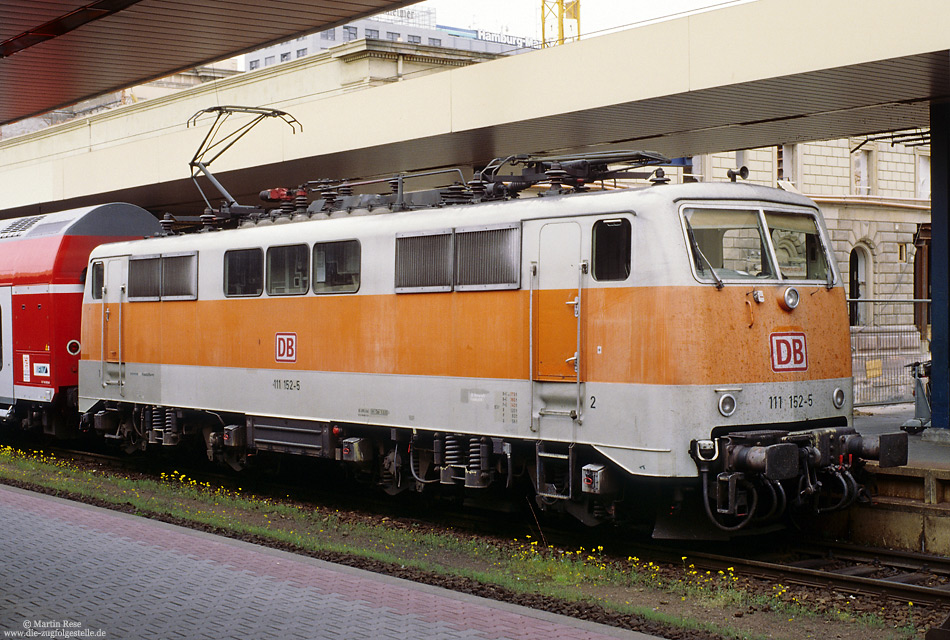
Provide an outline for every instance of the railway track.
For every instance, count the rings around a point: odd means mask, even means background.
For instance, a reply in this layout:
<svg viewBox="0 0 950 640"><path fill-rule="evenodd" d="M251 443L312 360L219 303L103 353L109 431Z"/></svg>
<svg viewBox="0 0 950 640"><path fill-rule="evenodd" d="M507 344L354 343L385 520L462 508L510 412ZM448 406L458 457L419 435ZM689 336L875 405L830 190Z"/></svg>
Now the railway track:
<svg viewBox="0 0 950 640"><path fill-rule="evenodd" d="M950 559L911 552L863 547L837 542L813 542L792 547L780 554L724 555L692 551L686 552L690 562L703 569L719 571L731 568L737 573L789 585L791 584L855 595L872 595L897 602L912 603L916 606L950 607Z"/></svg>

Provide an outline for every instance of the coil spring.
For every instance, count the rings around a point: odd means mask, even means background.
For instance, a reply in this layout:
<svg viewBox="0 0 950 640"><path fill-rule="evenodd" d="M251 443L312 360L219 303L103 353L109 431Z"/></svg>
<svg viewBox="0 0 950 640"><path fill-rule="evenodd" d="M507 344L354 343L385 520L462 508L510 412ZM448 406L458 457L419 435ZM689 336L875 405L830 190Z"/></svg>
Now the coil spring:
<svg viewBox="0 0 950 640"><path fill-rule="evenodd" d="M161 431L165 428L165 411L163 407L154 406L152 410L151 415L151 429Z"/></svg>
<svg viewBox="0 0 950 640"><path fill-rule="evenodd" d="M471 470L479 470L481 467L481 463L480 438L476 437L471 437L469 441L469 453L468 468Z"/></svg>
<svg viewBox="0 0 950 640"><path fill-rule="evenodd" d="M177 417L174 410L170 411L165 411L165 428L166 432L172 433L176 433L178 430Z"/></svg>
<svg viewBox="0 0 950 640"><path fill-rule="evenodd" d="M446 466L465 466L465 454L459 437L454 435L446 435L445 440L445 462Z"/></svg>

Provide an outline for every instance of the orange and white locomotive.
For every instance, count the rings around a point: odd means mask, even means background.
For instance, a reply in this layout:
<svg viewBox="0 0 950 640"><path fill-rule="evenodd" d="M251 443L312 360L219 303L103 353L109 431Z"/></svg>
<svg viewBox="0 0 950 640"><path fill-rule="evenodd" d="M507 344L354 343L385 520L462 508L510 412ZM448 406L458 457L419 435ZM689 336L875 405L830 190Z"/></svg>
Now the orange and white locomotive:
<svg viewBox="0 0 950 640"><path fill-rule="evenodd" d="M851 371L845 295L818 207L802 195L740 183L665 184L583 193L591 180L613 174L605 155L558 159L516 158L491 164L473 183L420 192L404 191L405 175L390 180L394 193L352 195L367 183L325 182L261 194L284 205L253 217L237 228L101 245L92 254L83 302L80 407L96 430L135 448L199 440L211 456L239 468L263 452L313 456L347 463L391 492L444 484L479 492L529 478L540 506L569 512L586 522L658 520L657 535L672 535L699 520L727 532L773 520L795 505L824 510L849 506L860 492L851 470L864 457L888 466L906 461L906 433L866 439L851 428ZM516 197L537 181L552 184L542 197ZM632 154L627 166L657 164L655 155ZM503 166L524 165L522 174L501 175Z"/></svg>

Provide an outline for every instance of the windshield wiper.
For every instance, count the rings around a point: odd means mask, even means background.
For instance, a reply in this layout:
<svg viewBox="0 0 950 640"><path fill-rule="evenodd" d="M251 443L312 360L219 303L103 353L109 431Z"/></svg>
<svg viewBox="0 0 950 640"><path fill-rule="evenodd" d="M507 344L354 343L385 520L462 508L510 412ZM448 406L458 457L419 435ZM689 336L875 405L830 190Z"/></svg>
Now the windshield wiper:
<svg viewBox="0 0 950 640"><path fill-rule="evenodd" d="M697 256L707 265L715 281L715 285L717 289L722 289L724 286L723 282L718 275L710 262L702 252L695 238L693 230L689 221L684 215L684 221L686 225L688 235L692 249ZM702 264L697 262L697 267L700 272L703 272Z"/></svg>
<svg viewBox="0 0 950 640"><path fill-rule="evenodd" d="M834 279L832 266L828 259L829 254L826 248L820 232L820 229L816 235L821 251L825 258L826 276L826 289L831 290L834 285Z"/></svg>

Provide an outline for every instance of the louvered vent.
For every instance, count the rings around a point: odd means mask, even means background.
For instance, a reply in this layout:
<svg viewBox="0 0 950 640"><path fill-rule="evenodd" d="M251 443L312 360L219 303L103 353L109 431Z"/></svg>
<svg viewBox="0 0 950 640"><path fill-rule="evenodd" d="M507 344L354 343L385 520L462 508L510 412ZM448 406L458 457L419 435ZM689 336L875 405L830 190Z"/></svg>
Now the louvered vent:
<svg viewBox="0 0 950 640"><path fill-rule="evenodd" d="M398 236L396 240L396 265L395 288L396 292L448 291L452 290L452 232L440 232L435 234L404 236Z"/></svg>
<svg viewBox="0 0 950 640"><path fill-rule="evenodd" d="M139 259L130 259L129 264L129 272L128 295L129 299L145 300L150 299L159 300L161 292L161 259L157 257Z"/></svg>
<svg viewBox="0 0 950 640"><path fill-rule="evenodd" d="M515 289L519 287L520 264L520 235L518 226L475 230L457 230L455 235L456 253L456 290L492 289Z"/></svg>

